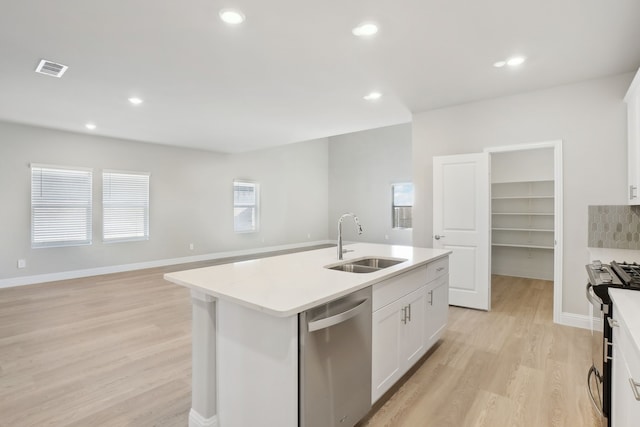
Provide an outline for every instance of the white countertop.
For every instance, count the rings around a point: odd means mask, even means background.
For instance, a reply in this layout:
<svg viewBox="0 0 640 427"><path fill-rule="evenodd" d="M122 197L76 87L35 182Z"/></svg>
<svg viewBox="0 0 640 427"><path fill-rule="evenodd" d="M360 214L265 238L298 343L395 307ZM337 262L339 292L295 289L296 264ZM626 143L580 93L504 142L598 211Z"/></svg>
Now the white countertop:
<svg viewBox="0 0 640 427"><path fill-rule="evenodd" d="M229 301L279 317L288 317L397 275L403 272L452 253L446 250L377 244L357 243L344 246L351 251L345 254L343 262L369 256L407 259L406 262L371 273L352 273L327 269L323 266L339 263L335 247L220 265L165 274L164 278L169 281L199 291L217 298Z"/></svg>
<svg viewBox="0 0 640 427"><path fill-rule="evenodd" d="M633 341L636 353L640 356L640 291L609 288L609 294L616 307L618 315L614 311L614 316L619 316L624 320Z"/></svg>

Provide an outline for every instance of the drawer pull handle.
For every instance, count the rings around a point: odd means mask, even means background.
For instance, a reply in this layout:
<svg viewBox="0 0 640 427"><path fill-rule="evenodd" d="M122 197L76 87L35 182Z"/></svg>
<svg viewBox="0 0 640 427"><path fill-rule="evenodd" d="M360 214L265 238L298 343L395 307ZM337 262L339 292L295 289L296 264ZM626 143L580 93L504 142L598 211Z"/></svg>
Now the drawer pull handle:
<svg viewBox="0 0 640 427"><path fill-rule="evenodd" d="M406 310L407 312L407 308L406 306L402 308L402 315L401 322L404 324L408 323L407 322L407 315Z"/></svg>
<svg viewBox="0 0 640 427"><path fill-rule="evenodd" d="M446 268L444 267L439 267L435 269L437 270L435 271L439 272L444 270Z"/></svg>
<svg viewBox="0 0 640 427"><path fill-rule="evenodd" d="M633 378L629 378L630 386L631 384L632 391L636 400L636 401L640 401L640 392L638 388L639 386L640 388L640 383L635 381L634 380Z"/></svg>

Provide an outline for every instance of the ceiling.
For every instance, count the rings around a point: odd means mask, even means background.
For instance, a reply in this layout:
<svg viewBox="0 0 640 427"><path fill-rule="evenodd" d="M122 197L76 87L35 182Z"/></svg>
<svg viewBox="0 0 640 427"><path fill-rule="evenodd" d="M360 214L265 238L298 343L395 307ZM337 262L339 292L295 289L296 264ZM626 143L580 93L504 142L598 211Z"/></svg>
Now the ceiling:
<svg viewBox="0 0 640 427"><path fill-rule="evenodd" d="M313 2L302 0L113 0L105 1L69 0L2 0L0 19L0 120L142 141L228 152L239 152L407 122L411 121L411 113L633 71L640 66L640 0L627 0L325 0ZM34 73L35 67L42 58L70 66L61 79ZM233 27L217 18L220 8L237 7L246 15L246 22ZM380 31L367 39L354 37L350 30L364 21L376 21ZM525 55L527 61L517 68L494 68L492 63L514 55ZM362 97L373 90L384 95L373 103ZM145 102L135 107L126 100L135 95ZM87 122L96 123L95 131L84 129Z"/></svg>

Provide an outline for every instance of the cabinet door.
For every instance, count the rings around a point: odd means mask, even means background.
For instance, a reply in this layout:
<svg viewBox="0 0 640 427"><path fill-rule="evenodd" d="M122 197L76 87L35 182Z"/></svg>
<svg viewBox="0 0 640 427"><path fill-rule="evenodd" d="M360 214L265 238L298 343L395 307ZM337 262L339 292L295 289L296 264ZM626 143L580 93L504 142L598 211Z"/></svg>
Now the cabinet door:
<svg viewBox="0 0 640 427"><path fill-rule="evenodd" d="M448 274L437 279L427 286L425 322L425 351L435 344L442 334L447 324L449 304L448 303Z"/></svg>
<svg viewBox="0 0 640 427"><path fill-rule="evenodd" d="M405 366L402 370L402 375L426 352L425 343L425 328L426 288L422 287L404 297L400 315L401 315L401 321L404 317L402 332L402 355Z"/></svg>
<svg viewBox="0 0 640 427"><path fill-rule="evenodd" d="M614 328L613 343L614 341L612 368L612 376L611 423L612 427L636 427L640 418L640 401L636 400L630 379L632 379L636 382L640 381L640 359L633 349L631 339L620 322L622 326ZM636 393L640 393L640 387L636 387Z"/></svg>
<svg viewBox="0 0 640 427"><path fill-rule="evenodd" d="M374 311L372 317L372 403L384 394L402 375L401 338L402 330L404 326L402 322L402 309L404 301L402 299Z"/></svg>
<svg viewBox="0 0 640 427"><path fill-rule="evenodd" d="M632 205L636 205L640 204L640 195L639 191L640 181L640 86L636 86L635 92L628 93L626 99L627 103L628 129L628 187L627 191L628 203Z"/></svg>
<svg viewBox="0 0 640 427"><path fill-rule="evenodd" d="M625 402L625 396L628 390L627 376L625 362L621 354L619 345L614 344L613 352L612 371L612 392L610 416L611 420L611 425L614 427L623 427L630 426L630 421L626 412L625 407L628 407L630 402Z"/></svg>

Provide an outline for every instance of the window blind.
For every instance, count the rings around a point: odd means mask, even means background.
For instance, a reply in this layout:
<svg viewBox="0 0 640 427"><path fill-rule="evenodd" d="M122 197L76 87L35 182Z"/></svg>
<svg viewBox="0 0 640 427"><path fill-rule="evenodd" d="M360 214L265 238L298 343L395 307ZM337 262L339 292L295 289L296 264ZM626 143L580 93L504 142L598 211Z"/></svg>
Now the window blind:
<svg viewBox="0 0 640 427"><path fill-rule="evenodd" d="M234 181L234 232L252 232L257 231L258 225L258 188L256 183Z"/></svg>
<svg viewBox="0 0 640 427"><path fill-rule="evenodd" d="M142 240L149 239L149 173L130 173L110 171L103 171L103 240L108 242Z"/></svg>
<svg viewBox="0 0 640 427"><path fill-rule="evenodd" d="M31 168L31 204L32 248L43 247L80 245L91 244L92 236L92 171L88 169L76 169L38 165L33 164Z"/></svg>

